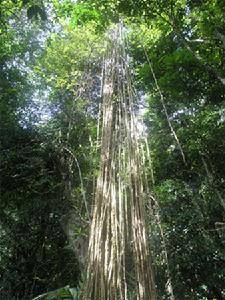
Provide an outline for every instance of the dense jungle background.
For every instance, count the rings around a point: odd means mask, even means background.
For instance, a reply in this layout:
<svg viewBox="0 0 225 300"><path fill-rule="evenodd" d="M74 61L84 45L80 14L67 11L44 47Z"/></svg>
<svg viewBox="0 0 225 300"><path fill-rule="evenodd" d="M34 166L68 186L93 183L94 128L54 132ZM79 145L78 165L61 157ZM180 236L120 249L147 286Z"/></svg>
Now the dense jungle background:
<svg viewBox="0 0 225 300"><path fill-rule="evenodd" d="M29 300L43 294L50 299L77 299L83 280L96 179L99 169L99 109L101 101L101 74L107 33L113 25L122 21L127 35L126 50L128 54L133 84L136 94L137 116L139 120L140 138L144 143L142 156L146 156L145 167L150 195L146 204L146 217L149 230L149 247L152 255L158 299L196 300L201 299L225 299L225 60L225 2L221 0L108 0L81 1L65 0L0 0L0 108L1 186L0 211L0 300ZM168 286L174 293L168 292Z"/></svg>

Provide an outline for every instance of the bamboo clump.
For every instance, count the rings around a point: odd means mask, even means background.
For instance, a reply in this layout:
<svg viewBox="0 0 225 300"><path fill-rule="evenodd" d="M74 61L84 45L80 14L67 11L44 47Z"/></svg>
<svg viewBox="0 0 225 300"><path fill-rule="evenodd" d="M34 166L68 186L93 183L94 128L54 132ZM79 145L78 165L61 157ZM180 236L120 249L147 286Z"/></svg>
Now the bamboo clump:
<svg viewBox="0 0 225 300"><path fill-rule="evenodd" d="M102 91L101 120L101 154L99 175L97 181L89 243L86 281L82 296L82 300L126 300L130 299L143 300L156 300L156 295L153 271L151 263L144 215L144 186L142 176L141 163L134 108L134 96L128 64L129 60L125 50L125 37L123 26L119 24L109 32L108 44L103 66Z"/></svg>

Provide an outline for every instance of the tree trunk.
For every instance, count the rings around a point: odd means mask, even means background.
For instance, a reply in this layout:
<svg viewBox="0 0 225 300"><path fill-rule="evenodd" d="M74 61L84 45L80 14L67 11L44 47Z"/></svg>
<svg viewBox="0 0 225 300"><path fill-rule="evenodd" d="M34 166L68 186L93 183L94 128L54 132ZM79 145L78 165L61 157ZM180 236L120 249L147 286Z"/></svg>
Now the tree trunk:
<svg viewBox="0 0 225 300"><path fill-rule="evenodd" d="M130 75L127 65L128 61L125 53L123 27L119 24L110 34L104 66L102 116L101 159L99 177L98 175L90 237L88 256L87 277L82 296L82 300L123 300L127 299L148 300L155 300L156 296L153 272L148 248L146 229L144 218L143 189L137 130L135 122L133 103L133 94Z"/></svg>

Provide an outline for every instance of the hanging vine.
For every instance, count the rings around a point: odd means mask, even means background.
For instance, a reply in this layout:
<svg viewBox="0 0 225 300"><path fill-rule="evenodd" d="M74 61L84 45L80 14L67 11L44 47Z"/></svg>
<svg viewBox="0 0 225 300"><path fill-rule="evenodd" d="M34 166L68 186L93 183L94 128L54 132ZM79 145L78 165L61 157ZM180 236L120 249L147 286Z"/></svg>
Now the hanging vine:
<svg viewBox="0 0 225 300"><path fill-rule="evenodd" d="M104 61L103 72L103 87L101 125L102 129L101 136L101 159L99 175L97 180L88 254L87 278L85 287L83 291L83 299L98 300L123 299L152 300L156 299L154 278L147 239L144 211L144 184L143 184L139 146L134 110L134 95L131 83L131 77L128 66L128 57L125 51L125 34L121 23L110 31L109 35L107 51Z"/></svg>

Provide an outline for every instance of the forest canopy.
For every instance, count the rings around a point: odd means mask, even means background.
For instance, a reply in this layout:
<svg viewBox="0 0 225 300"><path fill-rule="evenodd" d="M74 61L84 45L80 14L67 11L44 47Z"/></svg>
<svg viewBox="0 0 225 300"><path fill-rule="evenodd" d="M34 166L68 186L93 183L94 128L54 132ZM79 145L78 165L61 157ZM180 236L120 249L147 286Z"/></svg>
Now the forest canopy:
<svg viewBox="0 0 225 300"><path fill-rule="evenodd" d="M63 299L104 300L207 299L225 299L225 60L225 4L223 0L168 0L108 0L77 1L69 0L2 0L0 4L0 175L0 300Z"/></svg>

